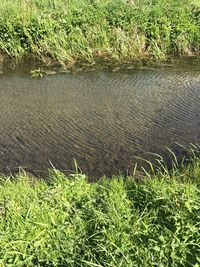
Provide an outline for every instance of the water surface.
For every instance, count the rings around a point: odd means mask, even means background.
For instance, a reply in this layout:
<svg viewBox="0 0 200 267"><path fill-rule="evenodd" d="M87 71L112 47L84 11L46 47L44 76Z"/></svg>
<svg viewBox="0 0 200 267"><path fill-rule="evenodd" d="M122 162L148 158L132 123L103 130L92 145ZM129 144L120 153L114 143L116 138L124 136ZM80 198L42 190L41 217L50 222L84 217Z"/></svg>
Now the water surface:
<svg viewBox="0 0 200 267"><path fill-rule="evenodd" d="M181 154L176 143L186 146L190 143L198 144L200 140L200 70L196 68L191 68L185 67L178 67L154 69L142 69L114 72L101 70L92 72L46 75L42 79L32 78L22 71L16 72L3 72L0 76L0 172L15 172L20 167L37 174L45 173L52 164L57 168L71 172L74 168L74 159L76 160L81 170L93 177L116 174L120 171L124 173L132 171L137 160L140 165L142 160L135 159L137 156L151 160L153 156L148 152L158 153L166 156L166 147L172 148L176 153Z"/></svg>

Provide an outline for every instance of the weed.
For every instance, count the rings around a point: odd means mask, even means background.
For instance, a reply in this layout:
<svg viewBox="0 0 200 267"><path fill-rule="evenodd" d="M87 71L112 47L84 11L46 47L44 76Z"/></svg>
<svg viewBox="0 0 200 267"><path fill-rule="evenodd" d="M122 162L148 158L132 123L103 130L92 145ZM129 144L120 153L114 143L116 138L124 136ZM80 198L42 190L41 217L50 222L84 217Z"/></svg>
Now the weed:
<svg viewBox="0 0 200 267"><path fill-rule="evenodd" d="M43 73L40 68L39 69L33 70L30 72L31 76L31 77L35 77L39 78L43 77Z"/></svg>
<svg viewBox="0 0 200 267"><path fill-rule="evenodd" d="M25 173L21 173L16 179L1 179L0 192L0 205L1 209L0 218L0 265L5 266L106 266L112 267L121 266L199 266L200 245L200 219L199 215L200 209L200 192L199 188L200 168L200 160L195 158L193 164L183 167L179 171L177 166L176 170L160 172L145 180L136 182L132 177L114 177L109 180L104 177L97 183L89 183L84 175L78 172L68 178L56 169L52 169L50 182L40 181L31 184Z"/></svg>
<svg viewBox="0 0 200 267"><path fill-rule="evenodd" d="M200 34L200 10L199 1L193 0L142 0L128 1L120 0L116 1L108 0L83 0L79 1L75 0L60 0L56 1L50 0L35 0L31 1L25 0L2 0L0 4L0 51L18 60L27 55L31 54L44 61L48 58L55 60L63 64L70 64L82 60L93 63L99 59L116 60L136 60L147 57L158 59L164 59L169 55L190 55L199 54Z"/></svg>

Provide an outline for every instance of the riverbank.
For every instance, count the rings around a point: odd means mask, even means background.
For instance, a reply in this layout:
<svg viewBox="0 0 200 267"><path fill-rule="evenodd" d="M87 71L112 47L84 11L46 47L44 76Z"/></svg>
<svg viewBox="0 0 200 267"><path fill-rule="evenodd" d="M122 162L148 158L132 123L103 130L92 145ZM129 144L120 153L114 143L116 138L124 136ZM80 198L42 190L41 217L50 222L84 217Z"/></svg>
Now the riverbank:
<svg viewBox="0 0 200 267"><path fill-rule="evenodd" d="M15 61L19 61L25 57L33 57L47 64L54 62L58 62L63 65L72 65L78 62L86 62L90 64L94 64L102 61L117 62L136 61L146 59L160 60L165 59L170 56L184 56L199 55L200 49L200 6L197 0L190 1L168 0L144 1L110 1L84 0L80 1L72 0L61 0L55 1L45 0L39 1L35 0L31 1L21 0L14 1L8 0L3 0L0 4L0 50L2 55L10 57Z"/></svg>
<svg viewBox="0 0 200 267"><path fill-rule="evenodd" d="M0 188L0 230L1 234L0 243L0 266L136 266L199 266L200 240L199 226L200 222L199 214L200 210L200 159L194 159L193 164L185 167L175 168L170 171L162 171L153 176L138 180L132 178L114 177L110 180L105 178L96 183L88 183L86 177L82 174L75 174L67 177L55 170L51 174L50 182L39 181L31 178L22 173L16 180L2 178Z"/></svg>

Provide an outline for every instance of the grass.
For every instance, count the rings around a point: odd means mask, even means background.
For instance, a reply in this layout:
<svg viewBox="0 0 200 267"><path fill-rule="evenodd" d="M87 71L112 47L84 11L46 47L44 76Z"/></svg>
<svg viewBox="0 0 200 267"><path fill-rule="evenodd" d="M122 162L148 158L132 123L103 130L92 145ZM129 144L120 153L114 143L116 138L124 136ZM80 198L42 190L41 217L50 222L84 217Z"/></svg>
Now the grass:
<svg viewBox="0 0 200 267"><path fill-rule="evenodd" d="M18 61L26 56L31 55L47 63L54 61L64 64L73 64L80 61L88 62L92 65L100 60L116 61L119 62L137 60L146 58L163 59L170 55L198 55L200 51L200 5L199 0L134 0L130 1L122 0L17 0L1 0L0 7L0 50L2 54L7 55Z"/></svg>
<svg viewBox="0 0 200 267"><path fill-rule="evenodd" d="M2 177L0 187L0 266L59 266L122 267L177 266L191 266L196 267L200 266L200 159L195 158L192 164L178 168L174 166L171 171L158 171L156 175L148 176L143 180L137 181L130 177L114 177L110 179L102 178L98 183L89 183L84 175L76 173L68 177L56 170L52 170L49 181L32 181L22 172L17 179Z"/></svg>

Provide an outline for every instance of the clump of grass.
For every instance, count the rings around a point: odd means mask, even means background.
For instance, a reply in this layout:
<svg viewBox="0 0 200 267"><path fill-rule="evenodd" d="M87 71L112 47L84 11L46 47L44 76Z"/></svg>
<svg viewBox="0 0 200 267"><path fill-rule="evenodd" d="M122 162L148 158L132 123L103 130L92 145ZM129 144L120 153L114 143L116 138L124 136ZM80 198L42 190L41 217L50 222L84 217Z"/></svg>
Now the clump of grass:
<svg viewBox="0 0 200 267"><path fill-rule="evenodd" d="M199 1L195 0L137 0L131 1L119 0L115 1L111 0L83 0L79 1L75 0L35 0L31 1L25 0L2 0L0 4L0 50L17 60L30 53L46 63L49 59L58 61L63 64L72 63L83 60L92 63L96 62L98 58L112 61L137 60L143 58L149 58L164 59L168 55L190 55L199 54L200 48L200 8Z"/></svg>
<svg viewBox="0 0 200 267"><path fill-rule="evenodd" d="M0 188L0 265L5 266L112 266L199 266L200 262L200 216L200 192L199 188L200 182L200 160L196 158L192 164L172 172L159 172L150 178L135 182L134 178L114 177L109 180L104 177L98 183L89 183L84 175L77 173L68 177L54 169L48 182L38 180L33 182L24 174L19 175L15 180L2 178Z"/></svg>
<svg viewBox="0 0 200 267"><path fill-rule="evenodd" d="M30 73L32 78L33 77L42 78L43 77L43 73L40 68L38 69L32 70Z"/></svg>

